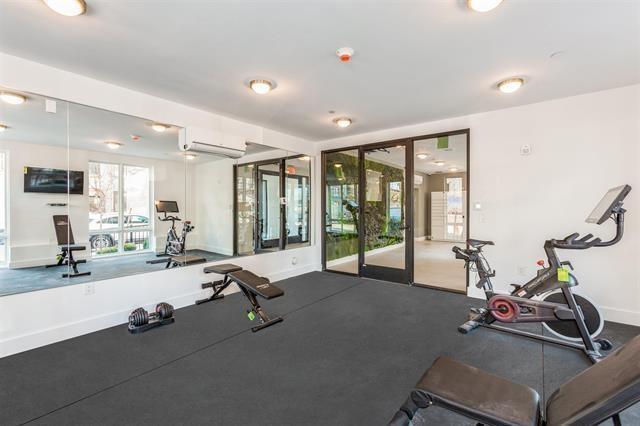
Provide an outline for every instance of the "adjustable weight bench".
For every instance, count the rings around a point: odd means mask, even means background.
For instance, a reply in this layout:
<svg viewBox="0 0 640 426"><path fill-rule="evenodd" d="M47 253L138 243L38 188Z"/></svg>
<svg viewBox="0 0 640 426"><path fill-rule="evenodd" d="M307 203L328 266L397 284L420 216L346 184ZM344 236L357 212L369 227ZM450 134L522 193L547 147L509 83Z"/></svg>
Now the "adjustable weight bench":
<svg viewBox="0 0 640 426"><path fill-rule="evenodd" d="M599 362L593 365L562 385L550 396L543 414L538 393L527 386L515 383L446 357L439 357L424 374L406 401L390 422L392 426L409 425L417 411L433 405L453 411L487 425L547 426L564 425L595 425L611 418L615 426L621 425L619 413L640 401L640 335Z"/></svg>
<svg viewBox="0 0 640 426"><path fill-rule="evenodd" d="M242 267L232 264L222 264L210 266L203 269L205 273L214 273L222 275L224 279L202 284L202 289L212 288L213 292L212 296L208 298L197 300L195 304L200 304L219 299L224 297L222 293L231 283L236 283L245 296L251 304L251 309L247 311L248 316L250 320L258 318L260 324L251 328L252 332L256 332L272 325L283 321L283 317L278 317L271 319L262 308L258 302L256 296L269 300L284 295L283 290L271 284L267 278L260 277L249 271L241 269Z"/></svg>
<svg viewBox="0 0 640 426"><path fill-rule="evenodd" d="M53 217L54 227L56 235L57 243L61 253L57 255L58 262L55 264L46 265L46 268L55 267L66 265L71 267L74 273L63 273L62 278L70 278L91 275L91 272L79 272L77 266L79 263L86 263L86 259L76 260L73 255L73 251L83 251L87 248L83 245L75 244L74 238L68 215L54 215Z"/></svg>

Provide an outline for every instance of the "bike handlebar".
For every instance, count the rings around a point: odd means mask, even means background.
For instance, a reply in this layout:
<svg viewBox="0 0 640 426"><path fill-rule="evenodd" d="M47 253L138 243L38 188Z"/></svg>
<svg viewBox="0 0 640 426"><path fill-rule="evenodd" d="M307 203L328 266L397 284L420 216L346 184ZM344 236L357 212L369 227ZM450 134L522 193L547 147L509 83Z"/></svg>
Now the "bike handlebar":
<svg viewBox="0 0 640 426"><path fill-rule="evenodd" d="M600 238L594 238L593 234L589 233L578 240L579 234L577 233L573 233L561 240L556 240L554 239L550 240L551 244L554 248L565 249L587 249L592 247L597 246L602 242Z"/></svg>

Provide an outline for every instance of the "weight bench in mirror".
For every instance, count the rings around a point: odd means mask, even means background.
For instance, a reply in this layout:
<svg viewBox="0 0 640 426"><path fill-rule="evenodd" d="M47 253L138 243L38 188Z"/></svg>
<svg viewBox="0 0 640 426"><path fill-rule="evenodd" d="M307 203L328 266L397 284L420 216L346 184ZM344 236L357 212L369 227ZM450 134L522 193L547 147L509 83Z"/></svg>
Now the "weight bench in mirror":
<svg viewBox="0 0 640 426"><path fill-rule="evenodd" d="M82 276L87 276L91 274L91 272L79 272L77 265L81 263L86 263L86 259L76 260L73 255L74 251L83 251L87 248L83 245L75 244L74 238L68 215L54 215L53 219L57 242L57 244L61 253L57 255L57 264L46 265L47 268L66 265L72 267L73 273L62 273L63 278L70 278Z"/></svg>
<svg viewBox="0 0 640 426"><path fill-rule="evenodd" d="M435 405L473 419L485 425L549 426L562 425L597 425L611 418L614 425L621 425L619 413L640 401L640 335L602 360L588 368L559 387L550 397L543 412L538 393L530 387L507 380L446 357L439 357L424 374L406 401L388 424L393 426L408 425L417 411Z"/></svg>

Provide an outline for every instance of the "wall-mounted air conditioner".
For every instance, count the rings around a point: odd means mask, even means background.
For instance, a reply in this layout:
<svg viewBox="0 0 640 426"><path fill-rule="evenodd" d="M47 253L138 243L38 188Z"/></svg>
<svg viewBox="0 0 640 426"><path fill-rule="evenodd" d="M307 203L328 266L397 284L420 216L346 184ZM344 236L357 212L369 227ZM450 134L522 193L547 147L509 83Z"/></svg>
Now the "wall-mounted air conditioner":
<svg viewBox="0 0 640 426"><path fill-rule="evenodd" d="M215 155L231 158L241 158L246 152L246 141L241 137L205 129L191 127L181 129L179 133L179 140L178 142L180 151Z"/></svg>

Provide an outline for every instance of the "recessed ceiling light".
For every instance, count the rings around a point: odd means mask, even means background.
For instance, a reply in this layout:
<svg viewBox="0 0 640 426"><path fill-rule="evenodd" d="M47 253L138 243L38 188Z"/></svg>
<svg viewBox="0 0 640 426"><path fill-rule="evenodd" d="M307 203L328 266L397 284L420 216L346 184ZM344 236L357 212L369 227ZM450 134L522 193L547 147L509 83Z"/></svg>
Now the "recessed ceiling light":
<svg viewBox="0 0 640 426"><path fill-rule="evenodd" d="M186 153L185 156L186 159L189 160L195 160L197 157L198 156L192 153Z"/></svg>
<svg viewBox="0 0 640 426"><path fill-rule="evenodd" d="M417 158L421 160L424 160L428 158L430 154L427 152L416 153Z"/></svg>
<svg viewBox="0 0 640 426"><path fill-rule="evenodd" d="M18 105L23 103L26 101L26 97L22 95L16 93L8 92L1 92L0 95L0 99L6 103L13 105Z"/></svg>
<svg viewBox="0 0 640 426"><path fill-rule="evenodd" d="M352 123L352 120L349 118L345 117L341 117L333 120L333 121L338 127L343 128L349 127Z"/></svg>
<svg viewBox="0 0 640 426"><path fill-rule="evenodd" d="M4 125L5 124L0 124L0 132L3 132L8 129L8 126Z"/></svg>
<svg viewBox="0 0 640 426"><path fill-rule="evenodd" d="M120 142L114 141L107 141L104 143L108 146L107 147L113 150L119 149L122 144Z"/></svg>
<svg viewBox="0 0 640 426"><path fill-rule="evenodd" d="M433 162L435 163L434 164L438 166L444 166L445 162L441 160L437 160Z"/></svg>
<svg viewBox="0 0 640 426"><path fill-rule="evenodd" d="M501 4L502 0L467 0L467 6L471 9L478 12L487 12L495 8Z"/></svg>
<svg viewBox="0 0 640 426"><path fill-rule="evenodd" d="M274 87L274 85L271 81L264 79L256 79L249 82L249 87L256 93L261 95L269 93Z"/></svg>
<svg viewBox="0 0 640 426"><path fill-rule="evenodd" d="M84 0L42 0L49 8L57 13L62 15L71 17L81 15L86 12L86 4Z"/></svg>
<svg viewBox="0 0 640 426"><path fill-rule="evenodd" d="M170 126L160 123L155 123L151 126L154 131L162 133L163 132L167 130Z"/></svg>
<svg viewBox="0 0 640 426"><path fill-rule="evenodd" d="M523 79L519 77L513 77L499 82L497 86L500 91L504 93L512 93L516 91L521 88L524 83Z"/></svg>
<svg viewBox="0 0 640 426"><path fill-rule="evenodd" d="M460 170L456 167L452 167L448 170L451 172L456 172Z"/></svg>

